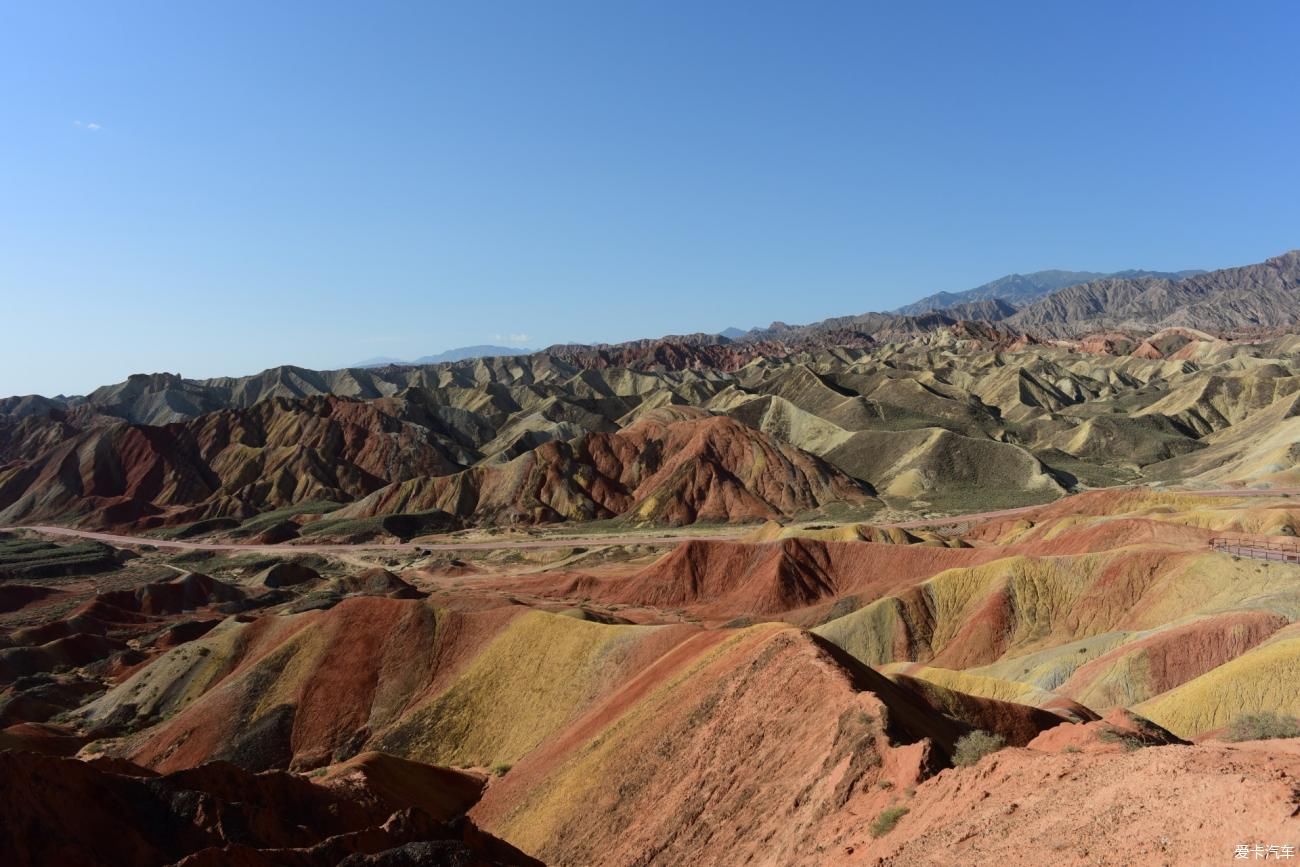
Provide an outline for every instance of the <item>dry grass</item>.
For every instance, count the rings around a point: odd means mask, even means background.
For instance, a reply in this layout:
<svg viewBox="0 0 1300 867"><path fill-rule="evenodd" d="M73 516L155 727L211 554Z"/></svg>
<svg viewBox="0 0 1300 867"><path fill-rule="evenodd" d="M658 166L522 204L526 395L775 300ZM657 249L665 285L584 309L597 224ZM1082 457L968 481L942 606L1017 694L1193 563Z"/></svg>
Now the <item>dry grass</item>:
<svg viewBox="0 0 1300 867"><path fill-rule="evenodd" d="M870 832L873 837L878 838L892 831L898 823L909 811L907 807L895 806L883 810L870 825Z"/></svg>
<svg viewBox="0 0 1300 867"><path fill-rule="evenodd" d="M1006 742L1003 736L995 734L982 730L976 730L958 740L955 746L953 757L954 764L962 767L975 765L984 757L1006 747Z"/></svg>
<svg viewBox="0 0 1300 867"><path fill-rule="evenodd" d="M1228 739L1236 741L1279 739L1300 737L1300 719L1294 716L1270 712L1243 715L1234 720L1228 731Z"/></svg>

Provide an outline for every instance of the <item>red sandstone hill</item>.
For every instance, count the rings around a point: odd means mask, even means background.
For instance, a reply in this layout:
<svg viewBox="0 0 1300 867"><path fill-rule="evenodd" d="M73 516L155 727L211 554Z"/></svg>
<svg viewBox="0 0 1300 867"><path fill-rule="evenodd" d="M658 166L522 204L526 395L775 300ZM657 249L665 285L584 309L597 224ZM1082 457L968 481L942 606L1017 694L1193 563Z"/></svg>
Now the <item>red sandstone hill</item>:
<svg viewBox="0 0 1300 867"><path fill-rule="evenodd" d="M604 579L580 578L582 594L611 603L652 606L665 609L686 608L709 617L732 617L740 615L776 615L854 595L868 601L907 588L947 568L975 565L998 557L996 550L857 542L829 542L799 537L775 542L760 543L694 540L679 545L654 563L629 576ZM520 586L539 593L545 589L541 580L520 582Z"/></svg>
<svg viewBox="0 0 1300 867"><path fill-rule="evenodd" d="M269 511L320 504L257 529L268 545L292 541L322 511L375 496L349 514L377 515L412 504L442 504L441 528L496 521L539 522L621 516L674 523L783 515L839 498L824 469L808 470L814 457L876 491L889 507L922 511L968 511L975 506L1038 503L1074 489L1156 480L1290 484L1294 481L1296 349L1294 334L1218 339L1183 327L1045 344L993 324L923 317L866 316L812 328L779 330L780 351L755 335L735 344L709 337L640 342L614 347L555 348L553 353L422 368L324 372L285 367L242 379L191 381L169 374L136 377L78 400L0 400L0 523L68 522L137 530L215 520L195 532L216 532ZM727 416L753 429L710 433L714 443L733 438L776 463L743 473L731 446L688 456L680 466L655 453L633 459L623 453L632 447L693 448L694 434L648 432L637 425L667 409L682 417ZM680 477L651 479L665 465Z"/></svg>
<svg viewBox="0 0 1300 867"><path fill-rule="evenodd" d="M125 525L151 518L176 523L221 516L248 517L264 510L314 500L347 501L378 489L391 480L453 471L461 467L427 429L401 421L381 405L325 396L304 401L270 400L244 410L223 410L188 421L158 427L118 423L92 425L37 457L0 469L0 521L13 522L75 516L100 526Z"/></svg>
<svg viewBox="0 0 1300 867"><path fill-rule="evenodd" d="M476 823L549 863L631 863L651 852L670 863L730 863L729 858L776 848L772 858L799 858L844 834L843 818L851 812L870 812L948 763L955 744L973 726L938 709L934 701L873 671L833 646L797 628L770 624L737 631L678 626L635 627L602 624L518 608L469 614L437 612L421 601L357 598L327 611L230 624L140 670L86 710L104 720L138 714L145 727L108 748L168 777L218 758L252 769L321 768L320 785L343 785L345 774L328 765L344 760L371 790L437 794L382 769L367 770L366 750L382 750L414 761L477 767L512 764L473 813ZM1022 741L1065 721L1051 713L970 696L962 713Z"/></svg>
<svg viewBox="0 0 1300 867"><path fill-rule="evenodd" d="M301 402L271 400L245 410L228 410L161 427L122 424L94 425L36 458L0 469L0 521L12 523L78 517L83 524L105 527L180 524L213 518L245 519L266 510L315 501L358 502L335 517L358 517L437 509L474 522L538 522L630 516L638 520L671 523L767 519L836 502L863 503L868 497L862 486L819 459L735 421L693 409L662 416L654 413L618 432L594 431L574 440L542 442L508 463L462 468L474 455L442 434L400 417L415 409L385 401L361 402L326 396Z"/></svg>
<svg viewBox="0 0 1300 867"><path fill-rule="evenodd" d="M1288 840L1295 826L1295 743L1199 744L1244 710L1292 709L1285 673L1295 664L1295 566L1230 558L1204 544L1219 527L1293 528L1297 509L1287 498L1223 498L1134 490L1082 496L972 528L969 547L946 547L899 532L891 544L823 541L794 534L770 543L692 542L649 564L597 558L584 574L570 560L503 564L491 556L443 575L434 566L354 573L324 586L384 594L404 579L428 594L424 599L350 598L323 609L251 608L192 639L153 644L140 662L112 670L64 707L58 725L10 725L0 743L31 752L109 754L115 763L89 766L116 776L163 774L153 785L228 821L213 843L205 817L164 805L162 814L179 829L197 826L203 847L186 863L323 863L320 819L301 783L316 785L378 817L394 803L413 804L436 820L457 789L426 764L493 774L470 814L474 824L550 864L693 863L936 863L955 850L972 863L1042 861L1061 834L1063 863L1121 863L1129 851L1194 863L1231 850L1238 832ZM217 597L221 589L195 577L172 588L143 585L101 593L93 609L115 638ZM960 740L976 729L994 732L1011 746L971 767L959 767ZM305 826L300 852L285 854L263 787ZM86 679L87 670L23 678L23 690L66 690ZM133 788L115 802L131 841L143 837ZM204 769L214 760L261 772L254 787ZM388 820L357 833L388 848L407 819ZM243 849L227 829L254 819L267 836ZM1230 804L1231 826L1198 818L1214 803ZM11 631L9 641L55 636L49 624ZM68 637L61 663L75 665L83 632ZM817 626L809 632L790 623L745 623L775 616ZM1087 809L1061 810L1059 790ZM876 837L882 815L898 826Z"/></svg>
<svg viewBox="0 0 1300 867"><path fill-rule="evenodd" d="M864 827L843 841L824 863L892 867L940 867L956 863L1035 867L1046 862L1063 865L1230 864L1239 845L1288 845L1300 832L1295 781L1300 771L1295 741L1239 745L1213 744L1125 749L1112 743L1108 751L1072 750L1006 749L973 767L949 769L917 786L906 813L892 832L874 840ZM1053 729L1046 737L1071 734L1064 730L1087 728L1073 725Z"/></svg>
<svg viewBox="0 0 1300 867"><path fill-rule="evenodd" d="M391 485L335 513L344 518L436 509L464 516L475 522L540 522L562 520L590 520L621 516L640 521L676 524L761 520L801 512L831 503L863 504L871 499L864 487L823 461L729 418L679 410L671 414L653 413L616 433L592 433L573 443L550 442L502 466L476 468L451 476L418 479Z"/></svg>

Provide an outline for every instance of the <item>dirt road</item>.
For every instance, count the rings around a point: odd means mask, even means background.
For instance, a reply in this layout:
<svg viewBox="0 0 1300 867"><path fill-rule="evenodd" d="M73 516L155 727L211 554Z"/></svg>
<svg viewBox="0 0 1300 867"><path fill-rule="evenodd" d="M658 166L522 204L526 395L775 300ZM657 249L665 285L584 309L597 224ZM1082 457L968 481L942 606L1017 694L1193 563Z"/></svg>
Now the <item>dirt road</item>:
<svg viewBox="0 0 1300 867"><path fill-rule="evenodd" d="M990 520L1018 515L1035 511L1063 501L1057 500L1049 503L982 512L960 514L943 517L933 517L881 525L906 529ZM1218 489L1206 490L1138 487L1133 490L1144 490L1156 493L1171 493L1210 497L1252 498L1257 497L1287 497L1300 495L1300 489L1295 488L1279 489ZM1119 487L1104 490L1121 490Z"/></svg>
<svg viewBox="0 0 1300 867"><path fill-rule="evenodd" d="M755 526L739 526L732 532L715 534L686 530L650 535L620 535L608 534L540 539L505 539L489 541L425 541L405 543L387 543L276 545L198 542L116 534L46 525L33 525L25 527L4 527L0 531L26 529L47 535L88 539L120 546L151 545L161 549L218 551L256 553L284 553L289 552L322 554L367 551L383 552L442 551L479 551L545 549L618 545L642 545L671 547L693 539L731 541L743 539ZM880 525L907 529L991 520L1033 512L1051 504L1040 504L998 510L918 519ZM1272 497L1300 495L1300 489L1226 489L1204 490L1148 489L1154 491L1213 497Z"/></svg>
<svg viewBox="0 0 1300 867"><path fill-rule="evenodd" d="M1033 511L1042 508L1044 504L974 513L968 513L943 517L935 517L883 524L879 526L907 529L989 520L1017 515Z"/></svg>
<svg viewBox="0 0 1300 867"><path fill-rule="evenodd" d="M450 551L492 551L506 549L538 549L628 545L673 546L692 539L737 540L752 528L745 528L735 533L706 535L697 533L642 535L616 535L612 534L544 539L504 539L499 541L477 542L454 541L442 542L427 541L404 543L387 543L276 545L204 542L160 539L109 533L46 525L0 528L0 531L24 529L51 536L80 538L121 546L150 545L160 549L175 550L195 550L252 553L310 553L321 554L369 551L377 552Z"/></svg>
<svg viewBox="0 0 1300 867"><path fill-rule="evenodd" d="M515 549L545 549L618 545L644 545L668 547L692 540L738 541L756 529L757 525L743 525L728 533L703 533L686 530L649 535L628 534L624 535L607 534L539 539L504 539L492 541L424 541L404 543L310 544L267 544L169 540L47 525L32 525L20 527L3 527L0 531L24 529L52 536L86 539L119 546L151 545L160 549L177 550L197 550L252 553L281 553L290 552L324 554L348 552L411 552L417 549L435 551L489 551ZM1039 505L945 517L928 518L880 525L889 527L912 528L1000 518L1032 511Z"/></svg>

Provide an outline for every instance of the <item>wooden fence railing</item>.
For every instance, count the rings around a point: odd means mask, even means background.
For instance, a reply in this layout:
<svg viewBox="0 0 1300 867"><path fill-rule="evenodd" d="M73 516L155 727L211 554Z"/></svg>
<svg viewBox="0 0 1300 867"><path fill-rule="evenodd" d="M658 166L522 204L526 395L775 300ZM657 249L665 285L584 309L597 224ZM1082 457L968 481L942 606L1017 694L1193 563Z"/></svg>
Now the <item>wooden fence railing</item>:
<svg viewBox="0 0 1300 867"><path fill-rule="evenodd" d="M1228 537L1212 537L1209 544L1216 550L1236 556L1269 561L1300 563L1300 541L1281 540L1263 537L1236 536Z"/></svg>

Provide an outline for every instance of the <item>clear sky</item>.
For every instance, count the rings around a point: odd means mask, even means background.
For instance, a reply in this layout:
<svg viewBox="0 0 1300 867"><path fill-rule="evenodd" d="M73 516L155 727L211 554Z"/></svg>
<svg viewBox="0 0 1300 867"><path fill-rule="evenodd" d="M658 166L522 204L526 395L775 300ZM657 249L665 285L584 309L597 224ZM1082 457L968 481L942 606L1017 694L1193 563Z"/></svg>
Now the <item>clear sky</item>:
<svg viewBox="0 0 1300 867"><path fill-rule="evenodd" d="M1300 245L1300 66L1295 61L1296 3L813 2L318 2L118 3L15 0L0 9L0 393L80 393L135 372L167 370L193 377L246 374L284 362L327 369L376 355L408 358L466 344L610 341L888 309L937 290L962 290L1010 272L1041 269L1212 268L1255 262Z"/></svg>

